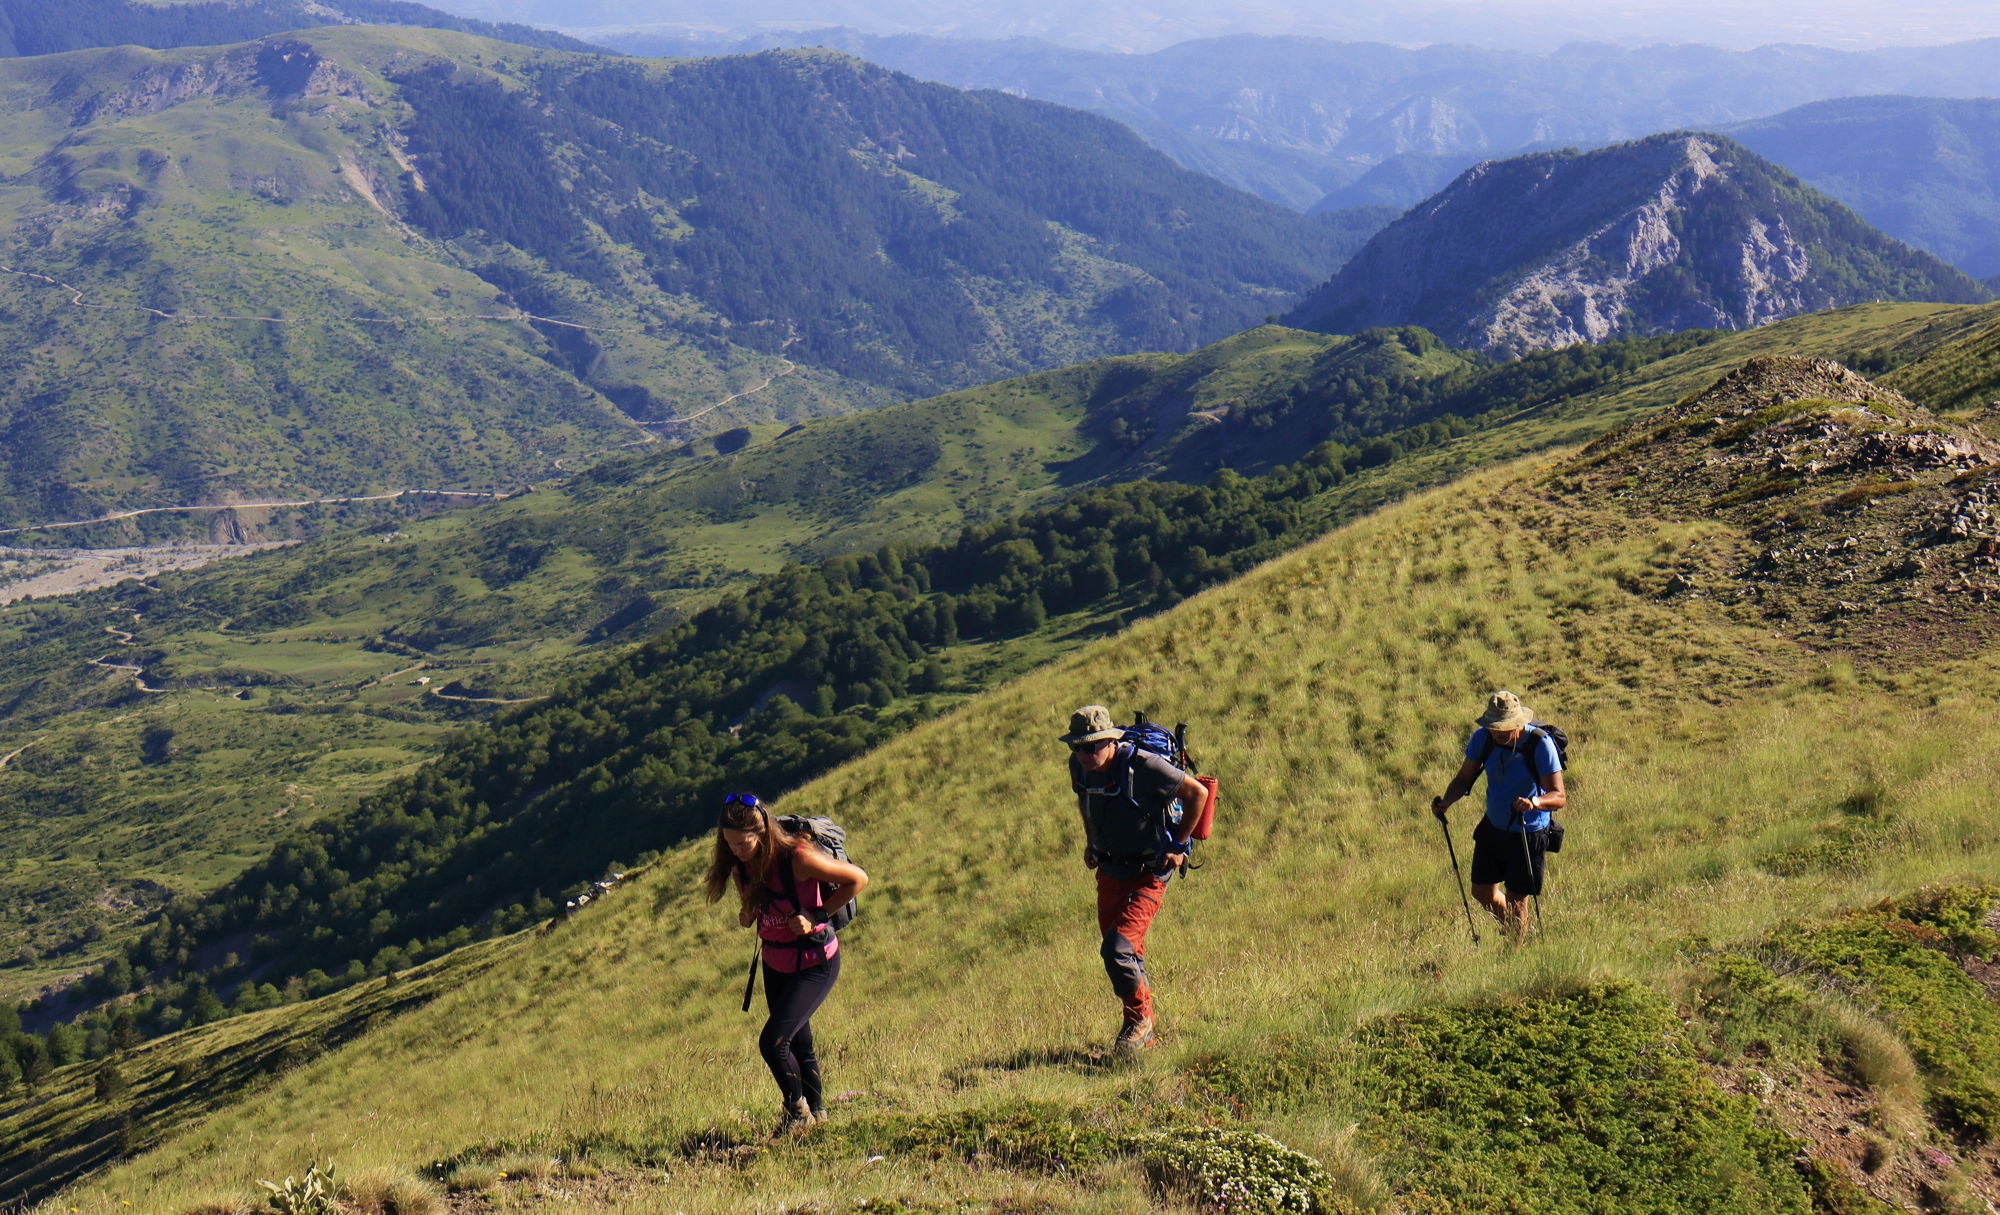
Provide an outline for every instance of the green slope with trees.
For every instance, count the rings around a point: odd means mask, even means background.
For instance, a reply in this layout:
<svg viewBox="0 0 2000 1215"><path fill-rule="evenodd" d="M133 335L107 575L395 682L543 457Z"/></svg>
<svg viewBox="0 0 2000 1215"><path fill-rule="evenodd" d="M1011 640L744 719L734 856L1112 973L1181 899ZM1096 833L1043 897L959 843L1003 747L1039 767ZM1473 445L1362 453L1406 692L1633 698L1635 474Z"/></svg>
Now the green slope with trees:
<svg viewBox="0 0 2000 1215"><path fill-rule="evenodd" d="M2000 141L2000 102L1990 98L1961 99L1871 96L1823 101L1724 129L1728 135L1799 176L1821 192L1838 199L1885 232L1936 255L1978 279L2000 274Z"/></svg>
<svg viewBox="0 0 2000 1215"><path fill-rule="evenodd" d="M837 815L874 878L836 994L817 1019L834 1118L815 1134L768 1142L771 1090L738 1005L744 936L698 889L713 844L695 838L567 921L308 1002L208 1024L109 1057L49 1068L4 1124L40 1195L76 1168L102 1168L57 1201L82 1213L243 1205L256 1183L332 1163L359 1203L448 1184L466 1206L561 1201L583 1210L1001 1208L1083 1211L1195 1208L1292 1180L1303 1195L1284 1210L1865 1212L1986 1197L2000 1013L1979 977L1994 949L1989 764L1996 735L1991 647L1936 663L1840 664L1716 596L1664 593L1674 574L1742 538L1719 519L1667 521L1549 488L1559 455L1416 495L921 725L787 796L783 809ZM1099 700L1188 720L1226 799L1202 871L1175 886L1148 949L1166 1034L1162 1048L1121 1066L1104 1049L1114 1025L1054 734L1074 704ZM1427 800L1455 763L1482 693L1498 682L1571 728L1575 799L1538 943L1471 943ZM1822 848L1858 832L1868 847Z"/></svg>
<svg viewBox="0 0 2000 1215"><path fill-rule="evenodd" d="M409 488L504 491L566 471L618 446L814 417L1120 352L1193 349L1252 324L1337 265L1355 238L1338 224L1304 219L1179 168L1106 120L996 94L965 94L822 53L661 64L536 50L433 29L327 26L227 48L89 50L1 62L0 315L10 332L0 404L0 527L90 518L114 508L336 496ZM157 512L126 523L127 541L202 533L211 517ZM254 535L306 535L315 520L298 511L238 523Z"/></svg>
<svg viewBox="0 0 2000 1215"><path fill-rule="evenodd" d="M457 31L531 47L584 52L602 50L551 30L516 24L470 20L405 0L341 0L333 5L302 0L177 0L171 3L148 3L131 0L67 0L58 6L29 0L0 0L0 56L39 56L99 47L136 45L159 49L243 42L281 32L342 23L397 25Z"/></svg>
<svg viewBox="0 0 2000 1215"><path fill-rule="evenodd" d="M248 1009L295 978L301 991L320 989L427 956L533 916L538 905L689 831L721 789L757 778L773 791L894 736L909 724L1133 617L1155 612L1409 489L1551 443L1574 442L1687 393L1749 354L1799 348L1882 348L1926 330L1937 344L1992 322L1988 311L1887 308L1809 318L1709 343L1624 371L1614 350L1580 349L1488 370L1504 391L1477 425L1448 413L1392 433L1380 452L1328 441L1304 461L1251 478L1225 470L1204 487L1150 482L1096 489L1020 518L970 528L946 545L899 544L816 567L792 567L707 610L606 668L468 734L438 761L358 808L303 833L212 896L171 906L131 949L125 967L156 979L134 1011L148 1028L178 1025L216 990ZM90 984L100 999L122 983L107 970ZM1476 400L1477 377L1459 387Z"/></svg>

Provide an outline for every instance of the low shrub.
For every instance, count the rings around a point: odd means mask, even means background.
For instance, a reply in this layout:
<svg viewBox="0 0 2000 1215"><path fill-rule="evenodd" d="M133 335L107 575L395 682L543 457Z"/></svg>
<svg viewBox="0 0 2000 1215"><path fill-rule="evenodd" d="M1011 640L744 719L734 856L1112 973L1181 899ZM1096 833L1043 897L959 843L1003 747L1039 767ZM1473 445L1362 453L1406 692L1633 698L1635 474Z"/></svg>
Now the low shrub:
<svg viewBox="0 0 2000 1215"><path fill-rule="evenodd" d="M1815 1215L1894 1215L1895 1208L1872 1197L1850 1181L1831 1165L1815 1158L1803 1158L1798 1165L1799 1172L1812 1198Z"/></svg>
<svg viewBox="0 0 2000 1215"><path fill-rule="evenodd" d="M1318 1215L1333 1210L1328 1198L1329 1178L1317 1161L1261 1133L1240 1129L1194 1127L1169 1129L1130 1136L1125 1146L1139 1156L1154 1184L1167 1193L1186 1194L1205 1210L1234 1213Z"/></svg>
<svg viewBox="0 0 2000 1215"><path fill-rule="evenodd" d="M1549 1215L1691 1211L1807 1215L1810 1200L1792 1164L1796 1143L1761 1119L1753 1102L1724 1094L1708 1079L1674 1011L1658 995L1625 984L1604 984L1500 1003L1426 1010L1373 1022L1361 1031L1371 1053L1355 1089L1376 1106L1361 1133L1398 1181L1402 1207L1411 1215L1531 1211Z"/></svg>
<svg viewBox="0 0 2000 1215"><path fill-rule="evenodd" d="M2000 1090L1980 1080L1968 1079L1947 1087L1933 1088L1926 1103L1933 1120L1939 1127L1958 1139L1971 1145L1982 1146L2000 1136Z"/></svg>
<svg viewBox="0 0 2000 1215"><path fill-rule="evenodd" d="M815 1151L848 1149L861 1154L910 1154L940 1158L951 1156L1013 1168L1052 1173L1084 1171L1121 1152L1123 1137L1105 1125L1100 1115L1085 1107L1023 1101L995 1108L920 1115L880 1115L843 1120L817 1130L810 1141Z"/></svg>

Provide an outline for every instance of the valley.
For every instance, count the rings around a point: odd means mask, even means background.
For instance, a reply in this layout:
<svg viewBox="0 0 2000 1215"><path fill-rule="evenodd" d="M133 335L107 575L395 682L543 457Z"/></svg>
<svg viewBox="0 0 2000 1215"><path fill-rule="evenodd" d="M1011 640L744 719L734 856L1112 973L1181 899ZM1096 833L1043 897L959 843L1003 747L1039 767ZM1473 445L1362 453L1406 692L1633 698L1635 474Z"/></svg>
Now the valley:
<svg viewBox="0 0 2000 1215"><path fill-rule="evenodd" d="M384 0L86 1L64 13L0 7L0 575L0 1206L45 1215L157 1210L187 1215L496 1215L499 1211L1132 1212L1975 1215L2000 1203L2000 905L1991 775L2000 635L2000 311L1987 284L1882 232L1729 135L1645 125L1689 72L1764 72L1707 98L1716 114L1779 97L1835 59L1675 49L1628 73L1627 142L1490 160L1419 203L1300 214L1187 168L1205 155L1270 184L1332 154L1388 198L1449 158L1447 94L1501 127L1634 60L1606 47L1547 56L1539 92L1482 52L1376 48L1342 105L1455 55L1384 143L1352 112L1351 143L1273 157L1262 125L1173 144L1187 98L1156 90L1142 130L1005 91L951 89L824 47L657 61ZM832 818L871 877L816 1026L826 1116L779 1134L726 880L715 807L752 791L776 812ZM1117 941L1093 932L1091 875L1055 737L1078 704L1177 723L1223 793L1215 833L1170 885L1146 955L1158 1040L1115 1049ZM1977 263L1984 112L1974 103L1838 98L1740 127L1826 176L1878 155L1849 186ZM1479 797L1432 816L1488 692L1506 687L1566 732L1567 847L1518 935L1464 897ZM1348 52L1274 42L1180 50L1184 91L1260 50L1298 66ZM1945 48L1836 60L1854 70L1977 79L1981 64ZM984 54L989 72L1094 59L907 40L901 55ZM815 977L763 973L768 1000Z"/></svg>

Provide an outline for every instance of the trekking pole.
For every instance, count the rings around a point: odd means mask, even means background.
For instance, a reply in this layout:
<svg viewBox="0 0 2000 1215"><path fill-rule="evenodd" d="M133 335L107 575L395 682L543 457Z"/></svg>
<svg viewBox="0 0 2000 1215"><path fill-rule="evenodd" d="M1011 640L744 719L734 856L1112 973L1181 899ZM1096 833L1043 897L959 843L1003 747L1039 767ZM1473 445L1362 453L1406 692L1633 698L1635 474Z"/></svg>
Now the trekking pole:
<svg viewBox="0 0 2000 1215"><path fill-rule="evenodd" d="M1469 900L1466 893L1463 877L1456 859L1455 850L1450 836L1448 823L1440 817L1440 823L1447 845L1448 852L1460 892L1469 930L1474 944L1478 944L1480 940L1469 909Z"/></svg>
<svg viewBox="0 0 2000 1215"><path fill-rule="evenodd" d="M1535 881L1536 893L1530 896L1534 904L1537 932L1544 931L1541 908L1540 893L1546 866L1545 858L1543 872L1538 873L1534 865L1524 818L1519 812L1514 811L1515 818L1522 826L1521 836L1524 859L1529 876Z"/></svg>
<svg viewBox="0 0 2000 1215"><path fill-rule="evenodd" d="M742 1005L742 1010L746 1013L750 1011L751 1003L761 956L762 940L753 941L753 954L750 963Z"/></svg>

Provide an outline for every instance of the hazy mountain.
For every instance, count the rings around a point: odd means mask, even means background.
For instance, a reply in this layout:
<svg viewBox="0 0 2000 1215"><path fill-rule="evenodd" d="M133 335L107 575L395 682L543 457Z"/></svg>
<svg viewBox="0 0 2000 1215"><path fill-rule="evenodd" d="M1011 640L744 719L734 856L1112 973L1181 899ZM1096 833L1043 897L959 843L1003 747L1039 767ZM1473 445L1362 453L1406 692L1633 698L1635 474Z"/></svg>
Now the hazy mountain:
<svg viewBox="0 0 2000 1215"><path fill-rule="evenodd" d="M1850 212L1725 137L1680 132L1588 153L1544 153L1478 165L1383 231L1291 315L1289 323L1326 332L1354 332L1385 324L1420 324L1461 345L1507 353L1689 328L1745 328L1804 312L1875 299L1974 301L1988 298L1983 287L1949 267L1870 228Z"/></svg>
<svg viewBox="0 0 2000 1215"><path fill-rule="evenodd" d="M0 56L34 56L96 47L132 45L160 48L230 44L285 31L337 24L386 24L459 31L529 46L580 51L601 49L554 31L517 24L470 20L404 0L337 0L333 5L312 0L201 0L163 4L123 0L65 0L59 5L40 0L0 0Z"/></svg>
<svg viewBox="0 0 2000 1215"><path fill-rule="evenodd" d="M1976 0L1935 0L1889 9L1860 0L1839 0L1805 7L1780 0L1747 0L1605 5L1573 0L1531 0L1501 4L1454 0L1388 5L1362 0L1260 0L1252 4L1217 5L1185 0L1106 0L1096 3L966 1L943 5L912 0L738 0L725 6L710 0L449 0L453 12L569 28L629 25L672 25L702 30L752 30L838 23L883 33L912 33L974 38L1038 37L1058 44L1143 52L1188 39L1241 34L1281 34L1377 40L1408 45L1446 43L1541 50L1582 39L1646 46L1689 40L1745 48L1781 43L1850 47L1933 45L1959 39L2000 35L2000 15Z"/></svg>
<svg viewBox="0 0 2000 1215"><path fill-rule="evenodd" d="M1976 277L2000 273L2000 99L1949 100L1933 97L1857 97L1817 103L1726 129L1726 133L1761 155L1782 164L1813 187L1841 201L1888 234L1936 254Z"/></svg>
<svg viewBox="0 0 2000 1215"><path fill-rule="evenodd" d="M332 26L237 47L150 52L127 48L0 62L0 233L0 312L12 340L0 354L1 520L10 523L90 517L109 507L420 486L492 489L553 472L555 463L647 437L635 423L699 418L705 428L821 414L1108 354L1193 348L1256 323L1326 276L1360 240L1351 223L1304 218L1179 167L1111 121L1048 104L929 85L825 51L665 64L533 50L438 31Z"/></svg>
<svg viewBox="0 0 2000 1215"><path fill-rule="evenodd" d="M1720 128L1756 153L1784 166L1808 185L1846 205L1887 234L1936 255L1977 277L2000 269L2000 123L2000 103L1990 99L1875 96L1817 102L1773 116ZM1436 192L1485 155L1412 153L1389 157L1353 183L1330 192L1310 210L1322 212L1375 204L1405 208Z"/></svg>
<svg viewBox="0 0 2000 1215"><path fill-rule="evenodd" d="M1867 92L1972 97L2000 95L2000 42L1968 43L1919 49L1846 52L1803 46L1771 46L1744 52L1685 45L1629 49L1605 45L1571 45L1555 52L1531 53L1450 45L1411 49L1373 43L1293 37L1229 37L1188 42L1148 54L1118 54L1061 47L1029 39L990 41L862 34L851 29L772 31L747 40L668 34L593 33L593 38L637 54L705 54L778 45L826 44L920 77L962 87L998 88L1114 116L1187 165L1302 211L1387 160L1407 155L1466 165L1486 157L1568 145L1595 146L1675 129L1708 128L1762 117L1812 101ZM1369 201L1407 205L1431 190L1413 195L1342 199L1334 207Z"/></svg>

